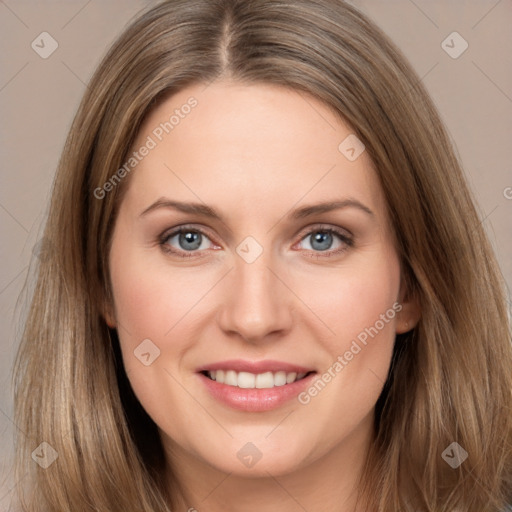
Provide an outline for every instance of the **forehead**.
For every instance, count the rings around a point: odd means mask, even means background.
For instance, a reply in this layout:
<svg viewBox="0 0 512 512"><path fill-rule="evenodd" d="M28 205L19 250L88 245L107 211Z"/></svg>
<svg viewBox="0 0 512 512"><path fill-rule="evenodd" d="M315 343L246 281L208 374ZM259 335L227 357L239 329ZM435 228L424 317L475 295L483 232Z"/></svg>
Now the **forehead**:
<svg viewBox="0 0 512 512"><path fill-rule="evenodd" d="M171 195L182 200L202 200L222 205L235 205L241 211L254 212L249 205L282 208L284 199L291 206L302 198L308 201L337 199L341 196L358 196L378 209L384 206L382 194L371 160L364 150L356 159L346 157L361 151L352 129L324 104L306 93L267 84L245 85L227 82L217 82L209 85L198 84L185 88L159 104L144 121L132 149L136 151L146 145L152 148L141 158L132 174L126 199L140 207L162 195Z"/></svg>

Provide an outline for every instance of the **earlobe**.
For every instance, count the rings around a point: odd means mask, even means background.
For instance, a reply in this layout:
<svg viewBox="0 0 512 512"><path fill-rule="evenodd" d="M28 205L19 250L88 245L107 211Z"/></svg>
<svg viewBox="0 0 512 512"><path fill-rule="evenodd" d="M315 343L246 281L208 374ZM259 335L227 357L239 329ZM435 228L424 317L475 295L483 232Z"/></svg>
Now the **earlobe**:
<svg viewBox="0 0 512 512"><path fill-rule="evenodd" d="M107 304L103 309L103 313L102 315L105 320L105 321L109 328L116 328L117 324L113 310L113 307L109 304Z"/></svg>
<svg viewBox="0 0 512 512"><path fill-rule="evenodd" d="M117 327L117 325L113 318L109 315L105 315L104 317L106 322L108 326L109 327L113 329Z"/></svg>
<svg viewBox="0 0 512 512"><path fill-rule="evenodd" d="M421 307L419 299L416 293L406 293L406 289L404 283L402 283L400 294L401 301L399 302L402 307L396 318L395 330L397 334L405 333L416 327L421 317Z"/></svg>
<svg viewBox="0 0 512 512"><path fill-rule="evenodd" d="M396 320L395 329L397 334L401 334L409 331L413 329L417 325L421 315L419 304L415 301L416 302L410 302L402 303L402 309L398 315Z"/></svg>

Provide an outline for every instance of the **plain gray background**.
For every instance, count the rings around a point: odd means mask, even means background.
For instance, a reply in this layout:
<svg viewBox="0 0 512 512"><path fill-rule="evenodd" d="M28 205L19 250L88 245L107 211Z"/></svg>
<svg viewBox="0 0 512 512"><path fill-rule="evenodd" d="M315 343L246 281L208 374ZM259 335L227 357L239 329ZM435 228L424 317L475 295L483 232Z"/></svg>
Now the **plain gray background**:
<svg viewBox="0 0 512 512"><path fill-rule="evenodd" d="M22 318L27 305L16 303L24 282L34 246L39 240L56 165L69 127L90 76L109 45L138 10L152 2L140 0L80 0L56 1L0 0L1 73L0 78L1 158L0 217L1 233L0 260L0 314L2 327L0 341L0 509L6 511L15 484L10 469L12 458L12 436L16 428L12 420L11 374L12 362L18 345ZM439 1L421 0L352 0L353 4L369 15L402 49L428 89L446 124L462 161L479 206L480 216L498 256L502 270L509 287L512 282L512 65L512 2L508 0ZM43 32L47 32L57 41L58 49L44 60L30 45ZM455 59L442 48L448 44L453 55L463 49L464 41L449 35L457 31L467 43L469 48Z"/></svg>

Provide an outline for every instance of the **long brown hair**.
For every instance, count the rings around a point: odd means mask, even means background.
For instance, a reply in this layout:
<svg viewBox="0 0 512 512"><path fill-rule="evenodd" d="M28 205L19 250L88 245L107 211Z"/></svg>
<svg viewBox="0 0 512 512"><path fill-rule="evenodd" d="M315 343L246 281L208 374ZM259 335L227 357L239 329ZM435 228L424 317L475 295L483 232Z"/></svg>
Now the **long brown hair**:
<svg viewBox="0 0 512 512"><path fill-rule="evenodd" d="M121 167L146 115L162 99L190 84L226 78L242 83L270 83L308 94L327 104L364 143L378 174L397 238L397 248L409 290L421 303L422 317L415 329L397 338L390 374L375 411L375 440L370 449L360 489L370 511L496 512L512 499L512 347L503 282L448 135L421 81L386 35L355 8L340 0L173 0L160 3L138 16L114 43L90 81L67 138L57 172L44 238L49 248L39 266L35 288L15 369L15 408L17 424L29 437L19 436L17 448L17 476L23 480L22 509L27 512L88 511L169 511L173 500L162 481L163 459L156 429L132 393L119 354L117 334L107 326L102 313L111 299L108 257L113 224L128 177L100 200L94 193ZM33 463L30 454L41 441L50 444L59 458L45 470ZM469 456L457 469L447 463L442 453L456 441Z"/></svg>

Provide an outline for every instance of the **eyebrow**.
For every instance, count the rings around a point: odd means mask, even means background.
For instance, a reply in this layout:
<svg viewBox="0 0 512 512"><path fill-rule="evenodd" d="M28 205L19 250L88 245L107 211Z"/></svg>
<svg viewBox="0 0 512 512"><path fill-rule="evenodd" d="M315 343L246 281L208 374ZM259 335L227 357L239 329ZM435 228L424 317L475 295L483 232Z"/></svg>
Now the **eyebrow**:
<svg viewBox="0 0 512 512"><path fill-rule="evenodd" d="M347 199L319 203L312 205L307 205L292 211L287 215L293 219L302 219L317 214L345 208L356 208L373 217L375 213L365 205L356 199L349 198ZM156 201L143 211L140 215L140 218L155 210L163 208L175 209L184 213L195 214L214 219L224 222L221 215L212 208L205 204L199 203L181 202L162 197Z"/></svg>

